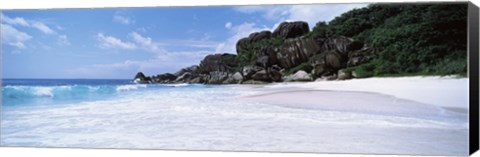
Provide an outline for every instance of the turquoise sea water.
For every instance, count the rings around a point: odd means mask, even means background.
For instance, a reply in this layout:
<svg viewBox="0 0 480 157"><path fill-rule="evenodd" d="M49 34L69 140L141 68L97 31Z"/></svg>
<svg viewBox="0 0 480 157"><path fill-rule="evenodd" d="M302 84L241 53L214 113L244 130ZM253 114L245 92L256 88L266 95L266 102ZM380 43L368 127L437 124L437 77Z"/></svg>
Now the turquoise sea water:
<svg viewBox="0 0 480 157"><path fill-rule="evenodd" d="M172 87L187 87L190 89L204 85L189 85L185 84L175 85L149 84L151 85L139 84L134 83L130 80L125 80L119 79L115 80L111 79L2 79L2 106L7 108L17 106L15 107L36 106L48 106L61 105L91 101L118 98L128 94L154 90L171 90Z"/></svg>

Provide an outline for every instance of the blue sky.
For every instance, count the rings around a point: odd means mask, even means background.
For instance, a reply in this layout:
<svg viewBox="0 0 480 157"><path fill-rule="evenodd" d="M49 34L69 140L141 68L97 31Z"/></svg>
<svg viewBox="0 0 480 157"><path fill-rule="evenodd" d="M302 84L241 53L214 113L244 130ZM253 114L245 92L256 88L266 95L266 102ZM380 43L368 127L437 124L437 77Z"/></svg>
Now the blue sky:
<svg viewBox="0 0 480 157"><path fill-rule="evenodd" d="M329 21L341 14L354 8L364 7L368 4L322 4L320 5L278 5L256 6L178 7L143 8L78 9L30 10L13 10L1 11L1 41L3 78L132 78L138 71L142 71L147 75L154 75L167 72L173 73L184 67L197 64L208 54L221 53L235 53L235 44L237 40L248 35L253 32L264 30L273 30L280 23L284 21L307 21L311 28L319 21Z"/></svg>

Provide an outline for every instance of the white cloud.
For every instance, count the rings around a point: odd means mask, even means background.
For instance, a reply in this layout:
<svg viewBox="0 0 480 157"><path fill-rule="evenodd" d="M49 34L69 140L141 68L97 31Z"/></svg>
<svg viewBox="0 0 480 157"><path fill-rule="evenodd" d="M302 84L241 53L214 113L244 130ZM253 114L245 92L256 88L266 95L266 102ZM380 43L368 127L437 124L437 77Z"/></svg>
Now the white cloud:
<svg viewBox="0 0 480 157"><path fill-rule="evenodd" d="M112 21L115 22L122 24L127 25L135 23L135 22L131 17L127 15L127 11L126 13L123 9L122 11L117 11L114 13Z"/></svg>
<svg viewBox="0 0 480 157"><path fill-rule="evenodd" d="M14 18L13 19L8 17L3 14L1 14L2 22L2 23L11 24L9 25L14 25L29 26L28 22L23 18L18 17Z"/></svg>
<svg viewBox="0 0 480 157"><path fill-rule="evenodd" d="M127 25L133 23L133 19L132 21L129 17L118 15L114 15L113 17L113 21L119 23Z"/></svg>
<svg viewBox="0 0 480 157"><path fill-rule="evenodd" d="M263 18L267 20L280 22L285 21L306 21L312 29L318 21L326 21L328 22L332 20L337 16L341 15L342 13L346 12L355 8L360 8L369 5L365 3L358 3L356 4L328 4L306 5L287 5L265 6L240 6L235 8L236 11L247 14L258 13L262 14Z"/></svg>
<svg viewBox="0 0 480 157"><path fill-rule="evenodd" d="M164 51L160 46L160 43L155 42L149 37L145 37L136 32L132 32L131 34L130 32L130 37L132 37L135 43L139 44L141 47L142 48L145 50L156 53L160 53Z"/></svg>
<svg viewBox="0 0 480 157"><path fill-rule="evenodd" d="M365 7L369 4L363 3L365 4L338 4L310 5L294 5L289 8L287 20L300 20L308 22L310 27L313 28L317 22L321 21L325 21L328 22L332 20L336 17L341 15L341 14L346 12L355 8L360 8Z"/></svg>
<svg viewBox="0 0 480 157"><path fill-rule="evenodd" d="M110 36L103 35L102 33L98 33L97 36L97 38L100 42L100 47L102 48L127 49L129 50L136 49L136 45L132 43L128 42L124 42L121 40L117 38Z"/></svg>
<svg viewBox="0 0 480 157"><path fill-rule="evenodd" d="M232 27L232 23L231 22L227 22L225 25L225 28L230 29Z"/></svg>
<svg viewBox="0 0 480 157"><path fill-rule="evenodd" d="M35 28L46 34L54 34L57 32L55 32L49 27L43 23L39 22L31 22L31 27Z"/></svg>
<svg viewBox="0 0 480 157"><path fill-rule="evenodd" d="M255 23L243 23L243 24L235 26L231 26L231 28L229 28L230 34L232 34L232 36L230 37L224 42L218 44L215 51L217 53L236 53L236 49L235 48L237 41L241 39L241 38L248 37L251 33L256 32L258 32L264 30L269 30L271 29L264 26L262 27L257 27Z"/></svg>
<svg viewBox="0 0 480 157"><path fill-rule="evenodd" d="M26 33L19 31L10 25L6 24L1 24L1 35L2 43L3 43L22 49L26 48L25 44L24 43L32 38L32 36L31 36Z"/></svg>
<svg viewBox="0 0 480 157"><path fill-rule="evenodd" d="M208 50L213 51L218 47L218 42L210 41L210 35L206 32L201 39L176 40L169 40L165 42L154 41L151 37L145 36L137 32L132 32L128 34L130 41L123 41L117 38L100 33L96 36L99 41L101 41L100 48L117 48L129 50L136 49L141 49L152 53L158 55L163 55L169 52L165 48L174 49L189 49L194 48L198 50L198 48L203 49L200 51Z"/></svg>
<svg viewBox="0 0 480 157"><path fill-rule="evenodd" d="M14 42L10 42L9 46L10 45L14 46L21 49L26 48L25 44L24 46L24 41L31 39L32 37L26 33L18 31L14 26L19 26L28 28L32 28L40 31L45 34L49 35L53 35L57 37L57 43L60 45L69 45L70 43L66 35L63 35L59 34L46 24L42 22L38 21L25 19L21 17L19 17L11 18L3 14L0 14L2 18L1 19L2 26L7 25L5 29L14 32L19 35L16 37L8 37L10 41L11 40L16 41ZM62 30L64 28L60 26L56 26L57 29ZM4 38L3 37L7 35L2 35L2 39ZM4 30L2 27L2 31Z"/></svg>
<svg viewBox="0 0 480 157"><path fill-rule="evenodd" d="M29 20L23 19L25 18L19 17L11 18L3 14L1 14L2 16L2 23L4 23L12 25L16 25L25 27L29 27L34 28L46 34L56 34L56 32L54 31L48 26L44 23L37 21Z"/></svg>

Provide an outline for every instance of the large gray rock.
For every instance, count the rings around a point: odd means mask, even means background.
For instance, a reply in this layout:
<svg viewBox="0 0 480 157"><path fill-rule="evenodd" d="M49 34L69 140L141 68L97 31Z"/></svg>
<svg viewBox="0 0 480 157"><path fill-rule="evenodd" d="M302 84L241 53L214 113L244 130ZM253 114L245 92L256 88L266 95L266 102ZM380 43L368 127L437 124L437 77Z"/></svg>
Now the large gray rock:
<svg viewBox="0 0 480 157"><path fill-rule="evenodd" d="M347 45L347 50L350 51L354 51L359 50L365 47L365 43L364 43L360 41L355 41L351 42L351 43Z"/></svg>
<svg viewBox="0 0 480 157"><path fill-rule="evenodd" d="M308 23L302 21L298 21L296 22L282 22L274 31L272 35L273 37L277 37L285 39L299 37L311 31L309 29Z"/></svg>
<svg viewBox="0 0 480 157"><path fill-rule="evenodd" d="M294 39L287 39L282 46L276 56L277 56L278 62L280 67L287 69L289 69L298 65L304 62L308 61L308 59L319 51L320 49L313 39L309 38L296 38Z"/></svg>
<svg viewBox="0 0 480 157"><path fill-rule="evenodd" d="M207 83L207 77L209 76L204 74L200 74L190 80L189 81L188 83L193 83L198 84L203 83Z"/></svg>
<svg viewBox="0 0 480 157"><path fill-rule="evenodd" d="M275 82L279 82L282 81L282 74L278 69L274 67L271 67L267 69L267 71L271 80L271 81Z"/></svg>
<svg viewBox="0 0 480 157"><path fill-rule="evenodd" d="M342 55L342 57L346 57L348 56L348 52L353 50L356 49L363 47L363 43L356 42L355 43L353 39L342 36L338 36L340 37L330 38L323 38L315 39L315 40L320 47L321 50L319 51L324 52L335 51Z"/></svg>
<svg viewBox="0 0 480 157"><path fill-rule="evenodd" d="M207 78L206 81L207 84L223 84L224 81L228 79L229 75L229 73L228 72L214 71L209 73Z"/></svg>
<svg viewBox="0 0 480 157"><path fill-rule="evenodd" d="M248 46L254 43L265 39L269 39L272 37L272 33L269 31L263 31L259 32L256 32L252 33L247 37L240 39L236 44L236 50L238 55L245 53Z"/></svg>
<svg viewBox="0 0 480 157"><path fill-rule="evenodd" d="M266 46L262 46L257 56L258 56L255 62L255 65L260 67L267 68L272 66L276 64L278 64L277 52L272 46L268 45Z"/></svg>
<svg viewBox="0 0 480 157"><path fill-rule="evenodd" d="M302 70L297 71L296 73L285 77L284 80L285 82L302 81L312 81L312 76L306 72Z"/></svg>
<svg viewBox="0 0 480 157"><path fill-rule="evenodd" d="M145 76L142 72L138 72L135 76L134 78L134 82L139 83L150 83L151 79L150 77Z"/></svg>
<svg viewBox="0 0 480 157"><path fill-rule="evenodd" d="M198 70L199 66L197 65L193 65L182 69L175 73L173 74L176 76L180 76L187 72L194 74Z"/></svg>
<svg viewBox="0 0 480 157"><path fill-rule="evenodd" d="M331 74L329 71L330 71L326 66L325 64L315 64L313 67L312 74L316 76L325 76Z"/></svg>
<svg viewBox="0 0 480 157"><path fill-rule="evenodd" d="M267 39L271 38L272 34L270 31L263 31L259 32L255 32L250 34L248 38L249 38L249 42L252 43L265 39Z"/></svg>
<svg viewBox="0 0 480 157"><path fill-rule="evenodd" d="M155 83L171 83L177 79L177 76L174 75L170 73L164 73L166 74L162 74L155 76L152 77L152 81Z"/></svg>
<svg viewBox="0 0 480 157"><path fill-rule="evenodd" d="M264 70L264 68L262 67L257 66L253 65L249 65L251 66L244 66L242 70L242 75L243 73L244 78L248 80L252 78L252 75L259 71Z"/></svg>
<svg viewBox="0 0 480 157"><path fill-rule="evenodd" d="M184 73L176 78L175 82L180 82L185 83L183 82L188 82L195 77L194 76L192 73L188 72L184 72Z"/></svg>
<svg viewBox="0 0 480 157"><path fill-rule="evenodd" d="M222 82L224 84L237 84L242 82L243 81L243 77L240 72L238 72L234 73L233 75L231 74L229 74L227 79Z"/></svg>
<svg viewBox="0 0 480 157"><path fill-rule="evenodd" d="M341 68L345 66L345 60L343 56L338 53L334 51L329 51L331 52L327 52L325 56L325 62L326 66L334 71L336 71Z"/></svg>
<svg viewBox="0 0 480 157"><path fill-rule="evenodd" d="M269 68L265 69L258 71L255 73L250 77L252 80L268 82L277 82L282 80L282 75L279 71L274 68Z"/></svg>
<svg viewBox="0 0 480 157"><path fill-rule="evenodd" d="M314 55L309 61L309 62L313 67L312 73L317 77L330 75L335 73L340 69L345 67L345 59L339 53L334 50L327 52L323 52L319 54Z"/></svg>
<svg viewBox="0 0 480 157"><path fill-rule="evenodd" d="M209 55L204 58L201 62L198 68L198 72L202 74L208 74L211 72L217 72L215 71L222 72L232 72L234 67L238 66L238 62L236 59L236 55L230 54L212 54L214 55Z"/></svg>
<svg viewBox="0 0 480 157"><path fill-rule="evenodd" d="M363 49L355 51L350 52L348 56L349 59L347 63L347 66L351 67L366 63L370 62L373 58L374 60L375 55L378 54L378 50L377 49L367 48L363 48Z"/></svg>
<svg viewBox="0 0 480 157"><path fill-rule="evenodd" d="M238 81L242 81L243 79L243 77L240 72L235 72L237 73L234 73L231 77L233 80Z"/></svg>
<svg viewBox="0 0 480 157"><path fill-rule="evenodd" d="M236 51L237 55L240 55L244 54L247 50L247 48L250 43L250 39L248 37L244 37L246 38L243 38L237 41L236 46Z"/></svg>
<svg viewBox="0 0 480 157"><path fill-rule="evenodd" d="M352 76L352 72L351 71L339 70L338 73L338 80L345 80L350 79L354 76Z"/></svg>
<svg viewBox="0 0 480 157"><path fill-rule="evenodd" d="M260 71L259 71L252 75L251 78L254 80L260 81L271 82L271 80L269 76L268 75L266 70L262 70Z"/></svg>

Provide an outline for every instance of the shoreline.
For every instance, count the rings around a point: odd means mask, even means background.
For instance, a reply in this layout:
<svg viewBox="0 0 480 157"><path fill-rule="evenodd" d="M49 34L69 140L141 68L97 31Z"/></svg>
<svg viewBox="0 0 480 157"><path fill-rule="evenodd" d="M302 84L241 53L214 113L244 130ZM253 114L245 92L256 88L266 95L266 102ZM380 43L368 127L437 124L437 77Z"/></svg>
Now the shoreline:
<svg viewBox="0 0 480 157"><path fill-rule="evenodd" d="M438 76L410 76L408 77L394 77L390 78L378 77L359 79L309 82L286 82L270 84L254 85L258 88L252 88L256 93L251 95L243 96L240 99L244 100L253 97L264 97L258 101L271 102L267 99L276 99L276 97L272 97L271 94L281 95L278 97L292 98L291 93L307 93L312 91L351 92L357 92L379 94L391 96L399 99L403 99L431 105L438 106L451 111L462 112L468 112L469 89L468 78L458 78L451 76L442 77ZM296 99L301 103L308 103L308 100ZM311 105L315 105L314 103L310 103Z"/></svg>

